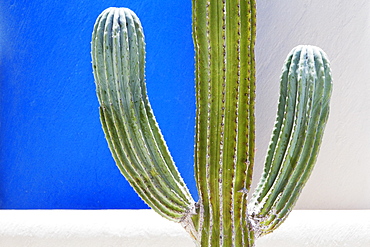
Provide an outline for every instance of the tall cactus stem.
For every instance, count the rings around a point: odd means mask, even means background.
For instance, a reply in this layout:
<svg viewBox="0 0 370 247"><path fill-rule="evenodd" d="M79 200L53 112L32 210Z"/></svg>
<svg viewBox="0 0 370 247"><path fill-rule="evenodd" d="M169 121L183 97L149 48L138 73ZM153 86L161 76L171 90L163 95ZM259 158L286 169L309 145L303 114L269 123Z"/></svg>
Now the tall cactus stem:
<svg viewBox="0 0 370 247"><path fill-rule="evenodd" d="M246 207L247 195L251 182L254 148L254 119L255 77L254 52L255 32L255 1L233 1L219 0L215 1L193 0L193 34L196 56L196 96L197 102L196 131L195 168L198 190L203 207L203 220L200 231L201 241L202 246L249 246L249 240L253 235L249 230L249 226Z"/></svg>

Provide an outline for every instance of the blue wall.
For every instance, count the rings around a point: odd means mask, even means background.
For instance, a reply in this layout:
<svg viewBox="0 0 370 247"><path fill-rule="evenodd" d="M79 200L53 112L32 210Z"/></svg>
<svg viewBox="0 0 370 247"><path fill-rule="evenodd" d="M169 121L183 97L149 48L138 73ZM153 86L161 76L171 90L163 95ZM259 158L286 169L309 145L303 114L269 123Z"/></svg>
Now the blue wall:
<svg viewBox="0 0 370 247"><path fill-rule="evenodd" d="M135 11L141 20L146 34L147 52L146 75L150 100L160 126L176 163L192 193L196 194L193 172L193 150L195 107L194 86L194 55L191 34L191 1L172 1L136 0L117 1L87 0L78 1L34 0L30 1L2 0L0 4L0 142L0 209L95 209L118 208L143 208L147 207L129 186L116 167L108 149L99 121L98 106L91 67L90 50L91 33L96 18L106 7L117 6L128 7Z"/></svg>

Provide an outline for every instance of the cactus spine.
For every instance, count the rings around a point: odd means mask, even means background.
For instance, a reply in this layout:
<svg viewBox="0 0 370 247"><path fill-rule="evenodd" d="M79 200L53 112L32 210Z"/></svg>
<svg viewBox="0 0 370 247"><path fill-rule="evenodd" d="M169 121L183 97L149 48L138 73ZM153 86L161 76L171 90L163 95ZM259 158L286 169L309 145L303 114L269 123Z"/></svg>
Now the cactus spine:
<svg viewBox="0 0 370 247"><path fill-rule="evenodd" d="M147 95L144 77L145 47L143 31L139 20L133 12L125 8L109 8L102 12L95 23L92 40L92 54L93 68L99 102L102 126L110 149L119 169L142 199L159 214L170 220L181 223L194 239L198 246L225 246L254 246L255 238L270 233L285 220L295 203L313 168L319 149L328 115L331 90L331 74L328 59L321 49L311 46L299 46L293 49L286 59L280 80L280 96L276 121L265 163L264 172L257 188L252 197L248 199L254 161L255 120L254 115L255 93L255 73L254 48L256 29L256 4L254 0L193 0L193 37L196 56L196 101L195 176L200 200L194 202L170 155L154 117Z"/></svg>

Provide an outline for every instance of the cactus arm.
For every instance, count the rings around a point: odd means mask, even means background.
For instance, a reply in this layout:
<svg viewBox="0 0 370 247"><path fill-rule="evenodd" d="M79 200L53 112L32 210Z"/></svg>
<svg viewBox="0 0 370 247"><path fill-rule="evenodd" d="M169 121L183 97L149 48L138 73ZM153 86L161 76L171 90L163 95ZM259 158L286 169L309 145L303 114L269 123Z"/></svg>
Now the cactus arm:
<svg viewBox="0 0 370 247"><path fill-rule="evenodd" d="M281 78L281 95L278 107L277 120L266 160L264 173L250 203L249 208L257 221L257 227L258 235L264 235L271 232L279 226L288 215L297 200L300 193L313 169L321 142L329 111L329 101L331 93L332 81L329 63L324 52L317 47L307 46L299 46L292 50L286 61Z"/></svg>
<svg viewBox="0 0 370 247"><path fill-rule="evenodd" d="M147 97L144 78L144 62L145 56L144 45L144 38L140 22L133 12L124 8L108 8L97 19L94 29L92 41L92 55L94 75L100 107L101 121L110 149L118 167L129 182L145 202L164 217L174 221L181 221L189 212L193 204L191 196L175 166L170 155L154 117Z"/></svg>
<svg viewBox="0 0 370 247"><path fill-rule="evenodd" d="M193 0L193 35L196 57L196 98L197 102L196 125L195 171L201 206L201 219L199 225L201 246L252 246L253 233L249 232L249 226L246 207L247 193L249 189L253 163L254 141L254 99L255 79L254 56L255 24L255 1L215 1Z"/></svg>
<svg viewBox="0 0 370 247"><path fill-rule="evenodd" d="M299 145L294 145L294 143L303 139L301 137L298 141L299 128L304 128L301 120L305 112L304 106L307 101L307 91L305 86L299 87L302 84L296 83L297 77L297 69L301 53L297 51L292 58L293 61L288 68L288 82L294 82L282 87L288 91L282 93L285 103L280 105L284 108L283 115L277 117L282 120L282 122L276 121L281 131L273 131L279 138L272 137L278 141L273 152L268 152L271 156L267 158L271 163L267 163L266 169L269 173L266 177L267 182L263 184L263 189L260 193L263 195L276 192L273 196L269 197L270 201L276 198L279 192L271 189L275 182L279 174L287 174L285 170L293 168L289 165L281 166L285 156L291 154L290 149L294 149ZM266 207L271 204L265 204L265 208L270 209ZM306 83L305 79L300 82ZM277 180L281 183L283 180ZM298 101L300 105L296 105ZM295 109L299 107L301 110ZM286 82L283 79L282 82ZM261 197L262 199L266 197Z"/></svg>
<svg viewBox="0 0 370 247"><path fill-rule="evenodd" d="M317 80L322 82L316 84L317 94L313 96L314 98L311 113L308 126L312 129L307 130L307 136L303 147L303 151L299 162L306 162L308 166L300 168L305 170L300 172L300 169L296 169L291 178L295 178L292 182L288 184L283 192L279 201L276 205L276 214L271 216L269 220L267 221L269 225L269 231L276 229L284 220L287 216L297 200L302 188L307 181L311 173L317 158L324 131L324 127L327 121L329 113L329 104L332 87L331 83L332 79L331 78L330 65L325 53L313 46L313 55L315 58L315 65L317 73ZM308 133L317 133L311 135Z"/></svg>

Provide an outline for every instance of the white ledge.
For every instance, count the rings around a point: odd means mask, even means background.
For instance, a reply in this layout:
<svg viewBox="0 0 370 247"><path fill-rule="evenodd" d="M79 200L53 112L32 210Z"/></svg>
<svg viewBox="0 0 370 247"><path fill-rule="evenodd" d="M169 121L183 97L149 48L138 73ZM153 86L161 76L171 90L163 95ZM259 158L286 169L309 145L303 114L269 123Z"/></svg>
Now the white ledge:
<svg viewBox="0 0 370 247"><path fill-rule="evenodd" d="M191 247L195 245L180 225L164 219L151 210L0 210L0 246L13 247L37 247L66 247L114 247L118 246L133 247ZM319 247L344 246L370 246L370 210L297 210L292 212L286 221L275 232L257 240L256 247L302 247L306 246Z"/></svg>

